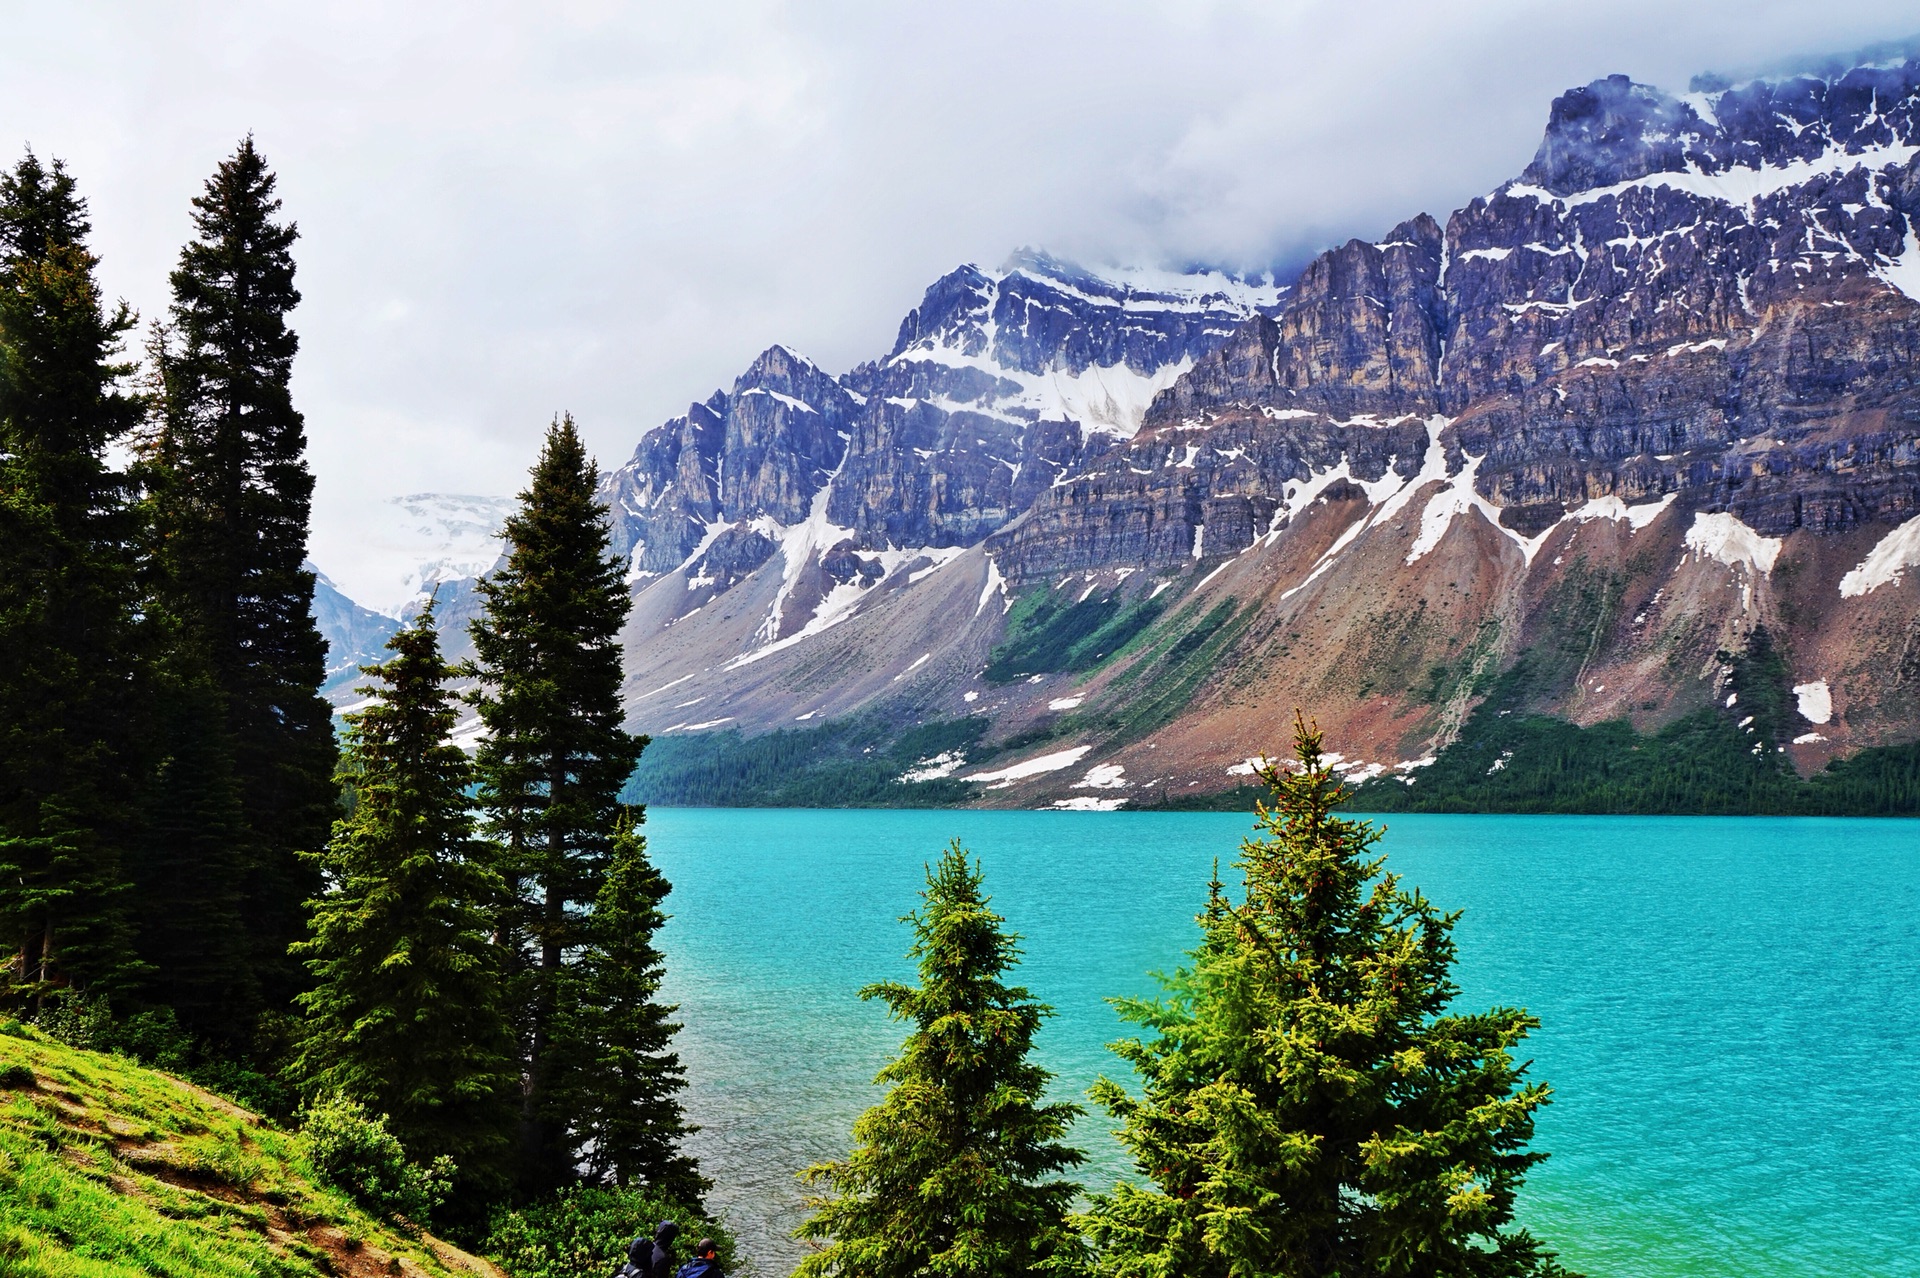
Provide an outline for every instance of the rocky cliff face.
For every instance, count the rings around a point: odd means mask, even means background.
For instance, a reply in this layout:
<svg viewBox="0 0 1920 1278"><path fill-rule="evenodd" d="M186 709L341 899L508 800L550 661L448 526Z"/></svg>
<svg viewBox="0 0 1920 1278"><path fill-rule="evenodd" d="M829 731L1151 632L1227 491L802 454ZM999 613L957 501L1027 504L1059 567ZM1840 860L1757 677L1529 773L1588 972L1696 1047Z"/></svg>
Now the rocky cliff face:
<svg viewBox="0 0 1920 1278"><path fill-rule="evenodd" d="M765 620L764 641L786 639L820 614L786 607L793 590L841 606L908 563L943 561L1010 522L1067 471L1134 435L1153 397L1248 318L1277 308L1285 289L1209 274L1093 273L1038 253L1022 252L996 273L966 265L937 281L903 322L892 351L837 378L783 346L768 349L733 385L644 437L631 461L609 475L603 491L614 513L616 548L629 556L636 584L677 572L707 598L717 597L777 557L788 587Z"/></svg>
<svg viewBox="0 0 1920 1278"><path fill-rule="evenodd" d="M1669 94L1614 76L1559 98L1536 157L1518 178L1440 221L1425 215L1323 254L1286 290L1210 276L1105 278L1032 254L991 273L964 267L933 285L886 357L836 378L781 347L765 353L735 385L649 435L607 485L638 592L630 661L635 724L653 731L759 728L872 711L906 722L984 714L987 742L1031 739L1030 758L976 771L991 798L1111 803L1127 794L1224 786L1301 703L1361 750L1354 767L1405 773L1446 745L1493 676L1525 666L1531 706L1583 723L1624 716L1647 728L1725 698L1731 663L1763 634L1794 682L1803 732L1754 744L1811 768L1840 750L1920 736L1920 526L1920 63Z"/></svg>

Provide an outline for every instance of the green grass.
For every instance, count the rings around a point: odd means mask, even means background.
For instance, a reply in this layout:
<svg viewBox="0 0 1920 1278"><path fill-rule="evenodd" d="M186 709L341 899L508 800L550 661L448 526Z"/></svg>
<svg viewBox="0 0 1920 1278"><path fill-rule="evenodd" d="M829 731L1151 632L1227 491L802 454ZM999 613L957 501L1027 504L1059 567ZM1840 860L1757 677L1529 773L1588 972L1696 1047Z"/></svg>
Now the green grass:
<svg viewBox="0 0 1920 1278"><path fill-rule="evenodd" d="M0 1031L0 1274L8 1278L117 1278L137 1275L290 1278L337 1274L498 1275L498 1269L427 1237L410 1238L368 1217L339 1193L319 1183L295 1135L188 1083L118 1057L65 1046L11 1023Z"/></svg>

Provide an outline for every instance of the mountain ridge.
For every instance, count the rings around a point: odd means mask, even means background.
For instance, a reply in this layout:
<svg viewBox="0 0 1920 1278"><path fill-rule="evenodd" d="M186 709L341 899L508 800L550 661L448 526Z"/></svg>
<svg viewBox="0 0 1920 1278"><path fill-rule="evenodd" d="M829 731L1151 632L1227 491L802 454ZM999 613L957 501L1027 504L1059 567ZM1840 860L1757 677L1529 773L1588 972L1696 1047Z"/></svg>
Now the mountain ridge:
<svg viewBox="0 0 1920 1278"><path fill-rule="evenodd" d="M1418 784L1421 767L1457 740L1496 681L1526 668L1512 709L1581 726L1619 720L1647 732L1711 708L1770 766L1810 773L1844 753L1911 740L1920 720L1920 441L1920 61L1669 94L1615 75L1558 97L1533 160L1515 178L1441 219L1424 214L1322 253L1290 284L1136 273L1137 286L1026 251L995 272L964 266L934 282L885 355L835 377L783 347L769 348L734 384L649 434L603 484L635 595L626 642L632 725L660 736L654 756L726 753L723 739L833 721L888 725L875 741L934 724L978 723L966 746L907 761L898 775L967 779L980 802L1109 806L1232 787L1298 704L1312 707L1352 756L1350 774ZM1761 730L1726 697L1735 659L1764 643L1776 650L1796 719Z"/></svg>

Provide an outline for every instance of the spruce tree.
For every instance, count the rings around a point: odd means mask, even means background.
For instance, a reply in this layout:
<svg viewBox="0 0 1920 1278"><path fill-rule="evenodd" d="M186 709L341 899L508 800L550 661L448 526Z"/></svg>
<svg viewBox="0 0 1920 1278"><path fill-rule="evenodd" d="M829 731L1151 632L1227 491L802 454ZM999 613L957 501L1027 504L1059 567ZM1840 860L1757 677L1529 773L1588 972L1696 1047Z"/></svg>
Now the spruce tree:
<svg viewBox="0 0 1920 1278"><path fill-rule="evenodd" d="M1236 906L1213 883L1192 965L1167 979L1164 1001L1121 1001L1121 1013L1154 1035L1113 1046L1140 1074L1141 1099L1103 1078L1092 1095L1124 1124L1119 1134L1149 1185L1120 1185L1095 1201L1086 1219L1099 1273L1134 1278L1169 1275L1308 1278L1349 1274L1483 1276L1564 1273L1537 1241L1511 1221L1522 1178L1545 1155L1527 1151L1536 1111L1550 1095L1511 1055L1537 1021L1519 1009L1452 1014L1455 914L1442 914L1368 854L1380 833L1366 822L1335 815L1349 793L1323 759L1321 733L1296 717L1297 770L1268 765L1259 772L1272 795L1258 810L1258 834L1241 845L1246 899Z"/></svg>
<svg viewBox="0 0 1920 1278"><path fill-rule="evenodd" d="M894 1017L913 1025L900 1053L875 1079L890 1089L854 1126L855 1148L846 1160L816 1165L802 1174L811 1183L829 1186L798 1236L826 1244L802 1261L795 1278L918 1278L928 1275L1004 1278L1073 1269L1082 1251L1066 1215L1079 1186L1054 1175L1082 1161L1081 1153L1059 1142L1081 1110L1072 1103L1039 1103L1051 1074L1028 1059L1034 1034L1052 1010L1001 979L1018 960L1017 937L1006 932L983 892L983 875L956 840L928 876L921 912L908 916L916 938L908 956L918 960L920 984L879 983L861 990L861 998L884 1001Z"/></svg>
<svg viewBox="0 0 1920 1278"><path fill-rule="evenodd" d="M134 820L128 798L137 774L134 560L135 531L128 478L107 463L107 448L139 421L140 402L119 387L132 366L119 358L133 319L125 304L107 308L97 286L85 206L60 162L44 166L31 152L0 180L0 923L14 1001L37 1002L55 987L74 986L100 993L123 992L136 977L123 867Z"/></svg>
<svg viewBox="0 0 1920 1278"><path fill-rule="evenodd" d="M325 646L311 615L315 577L304 565L313 480L305 459L304 421L292 403L288 382L298 342L286 319L301 297L293 285L295 225L279 220L274 177L249 137L217 169L193 204L194 235L173 273L170 323L157 345L161 413L147 461L159 569L156 607L176 626L178 644L194 649L173 684L183 696L213 700L224 721L224 742L179 746L227 756L209 763L208 772L230 771L241 809L240 881L251 969L241 983L258 983L269 1006L281 1006L302 976L286 950L304 931L303 903L318 887L306 855L323 847L333 816L335 755L330 709L316 692L323 680ZM185 956L162 944L150 956L162 966ZM177 864L168 871L202 878L201 867Z"/></svg>
<svg viewBox="0 0 1920 1278"><path fill-rule="evenodd" d="M523 1083L518 1176L523 1193L536 1193L573 1179L586 1124L571 1075L590 1066L593 1051L574 1037L586 991L578 964L592 938L592 911L602 889L621 809L619 797L645 742L622 728L620 631L630 606L619 561L611 553L606 508L593 499L598 475L569 416L553 422L518 509L505 523L506 564L479 586L485 612L471 626L481 687L475 701L487 733L475 755L480 797L493 838L500 844L508 896L501 920L521 1041Z"/></svg>
<svg viewBox="0 0 1920 1278"><path fill-rule="evenodd" d="M686 1124L678 1096L686 1084L685 1071L671 1044L680 1026L670 1019L677 1008L657 1000L665 961L652 939L667 917L660 908L672 887L647 856L646 841L639 828L644 812L633 806L618 818L604 881L593 907L589 942L580 965L583 996L572 1034L585 1064L573 1077L592 1177L621 1186L637 1186L697 1210L710 1183L699 1174L695 1161L680 1150L681 1143L697 1129Z"/></svg>
<svg viewBox="0 0 1920 1278"><path fill-rule="evenodd" d="M246 912L248 832L228 729L225 695L202 652L184 637L178 620L158 611L149 616L155 635L145 649L151 653L151 748L157 758L141 795L142 846L130 876L136 886L139 950L149 965L144 997L174 1010L181 1024L221 1055L247 1053L262 1003Z"/></svg>
<svg viewBox="0 0 1920 1278"><path fill-rule="evenodd" d="M383 1115L412 1158L424 1163L444 1154L457 1163L468 1197L491 1198L501 1191L514 1118L515 1054L500 990L501 961L492 937L492 918L502 890L488 847L478 839L467 793L472 771L467 755L447 740L458 714L430 603L386 644L394 657L364 670L376 682L359 690L376 701L352 716L339 779L352 795L352 812L337 822L328 848L314 857L328 886L311 903L312 937L293 948L312 974L313 987L298 997L306 1016L294 1071L310 1094L339 1093Z"/></svg>

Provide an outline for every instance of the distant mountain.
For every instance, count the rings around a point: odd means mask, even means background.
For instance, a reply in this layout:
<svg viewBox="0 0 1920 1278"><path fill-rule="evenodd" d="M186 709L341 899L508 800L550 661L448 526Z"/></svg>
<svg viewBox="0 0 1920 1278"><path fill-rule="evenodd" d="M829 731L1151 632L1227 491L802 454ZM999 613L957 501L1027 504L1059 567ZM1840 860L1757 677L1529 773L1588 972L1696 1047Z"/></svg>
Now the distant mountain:
<svg viewBox="0 0 1920 1278"><path fill-rule="evenodd" d="M837 378L784 346L765 351L733 385L644 437L631 461L608 476L603 490L614 512L616 545L630 557L635 586L671 577L673 585L643 592L654 635L765 569L772 594L718 654L673 638L658 654L668 663L752 660L783 650L851 616L873 589L916 580L1014 519L1062 476L1134 436L1152 398L1251 317L1277 308L1286 289L1214 273L1095 272L1027 250L993 273L966 265L935 282L903 323L890 353ZM629 664L646 669L657 659L641 628Z"/></svg>
<svg viewBox="0 0 1920 1278"><path fill-rule="evenodd" d="M400 623L390 616L367 609L345 596L326 574L310 563L304 566L317 574L312 616L328 646L325 681L320 693L338 706L359 698L353 690L361 678L358 667L382 660L385 642L398 630Z"/></svg>
<svg viewBox="0 0 1920 1278"><path fill-rule="evenodd" d="M495 566L501 553L501 527L515 506L514 498L465 494L420 493L387 499L385 516L362 529L353 585L346 588L322 572L314 603L315 620L329 645L328 682L322 693L339 706L357 700L358 666L384 659L384 642L433 593L438 593L438 616L452 659L467 654L466 625L477 609L472 585Z"/></svg>
<svg viewBox="0 0 1920 1278"><path fill-rule="evenodd" d="M778 346L733 384L650 434L604 485L637 600L626 639L632 724L659 736L641 791L688 802L752 759L839 741L849 767L901 767L883 793L1083 806L1182 799L1240 784L1300 704L1344 743L1350 775L1417 781L1428 759L1475 736L1478 714L1655 732L1683 722L1735 743L1744 766L1809 771L1843 753L1920 737L1920 554L1920 62L1666 93L1615 75L1556 99L1538 152L1519 177L1440 221L1426 215L1322 254L1292 284L1089 271L1030 252L991 272L965 266L934 283L886 356L837 376Z"/></svg>

